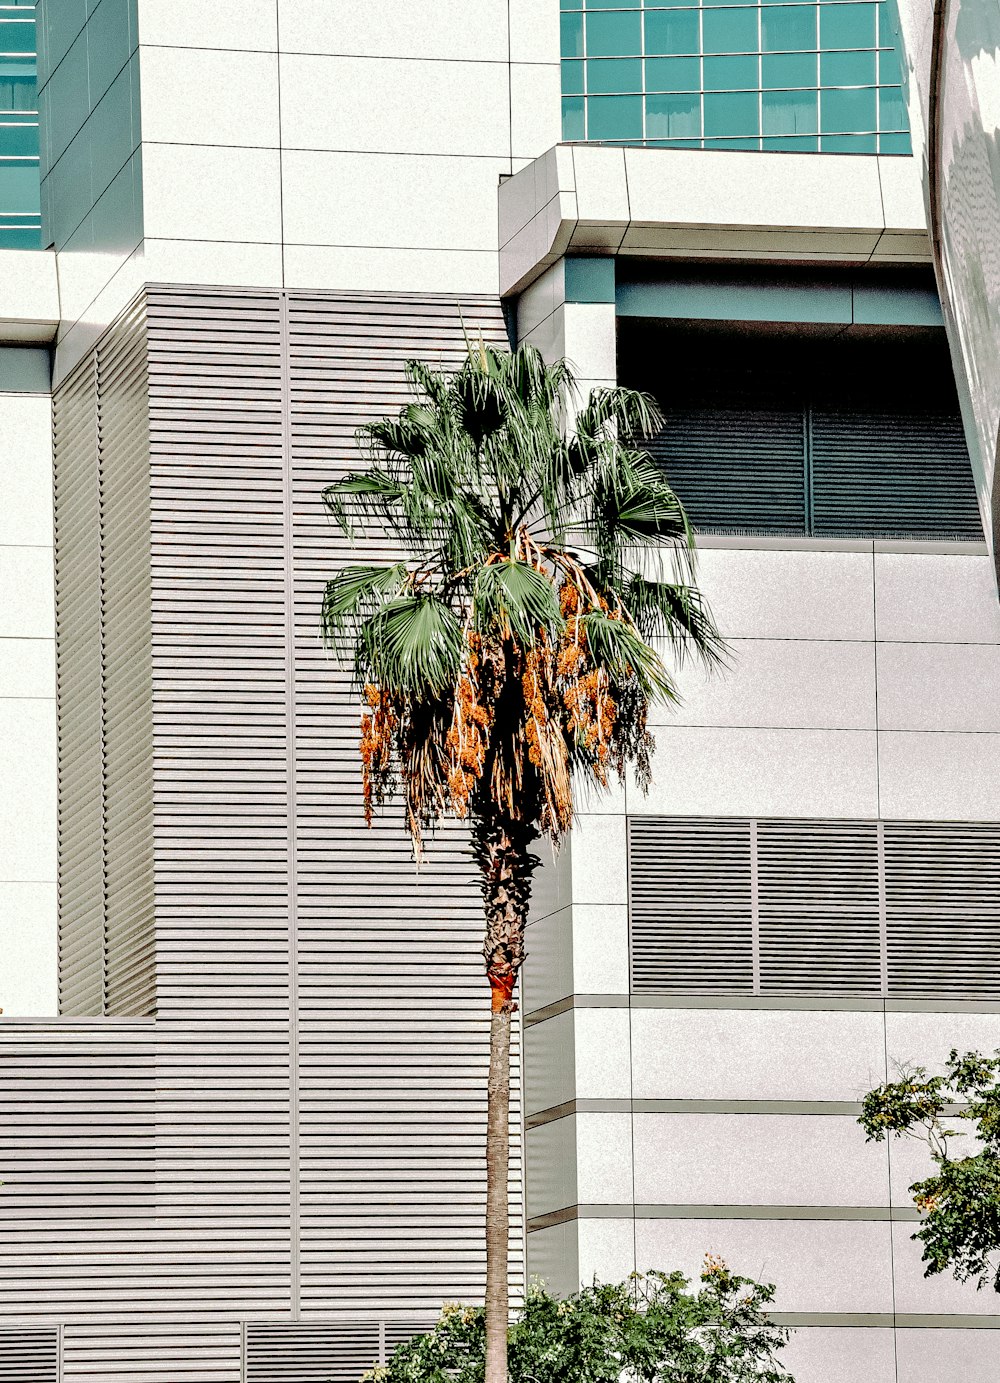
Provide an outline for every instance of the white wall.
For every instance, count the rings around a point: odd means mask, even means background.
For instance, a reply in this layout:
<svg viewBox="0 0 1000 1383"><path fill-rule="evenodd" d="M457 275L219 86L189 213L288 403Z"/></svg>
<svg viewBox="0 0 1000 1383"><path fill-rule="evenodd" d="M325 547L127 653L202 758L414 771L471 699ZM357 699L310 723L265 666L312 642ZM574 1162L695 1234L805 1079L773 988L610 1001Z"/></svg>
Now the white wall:
<svg viewBox="0 0 1000 1383"><path fill-rule="evenodd" d="M836 1383L864 1376L876 1383L915 1383L952 1377L979 1383L996 1378L995 1330L960 1328L1000 1320L994 1293L923 1274L907 1187L928 1169L917 1144L869 1145L856 1121L860 1099L898 1060L938 1065L951 1048L1000 1046L1000 1012L943 1012L945 1005L883 1004L878 1000L677 999L629 994L627 815L1000 820L1000 725L995 692L1000 672L1000 615L990 558L983 547L733 537L702 545L699 580L731 649L732 668L710 676L693 667L679 673L683 705L656 715L653 787L645 796L632 784L584 800L569 845L536 876L524 990L529 1272L546 1275L558 1290L653 1267L698 1273L705 1252L718 1252L736 1270L777 1284L776 1312L797 1329L787 1358L798 1383ZM613 359L614 307L564 302L558 263L531 285L518 307L521 333L551 356L570 353L585 378L606 379Z"/></svg>
<svg viewBox="0 0 1000 1383"><path fill-rule="evenodd" d="M0 1007L6 1016L45 1016L56 1012L56 768L51 449L51 405L49 395L0 393L0 473L3 504L0 508Z"/></svg>

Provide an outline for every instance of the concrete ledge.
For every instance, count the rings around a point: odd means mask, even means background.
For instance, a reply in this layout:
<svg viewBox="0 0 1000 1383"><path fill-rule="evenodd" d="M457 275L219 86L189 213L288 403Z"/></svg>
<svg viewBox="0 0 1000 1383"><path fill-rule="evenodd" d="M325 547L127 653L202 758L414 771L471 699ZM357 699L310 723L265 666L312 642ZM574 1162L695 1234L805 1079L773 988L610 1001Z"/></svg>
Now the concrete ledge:
<svg viewBox="0 0 1000 1383"><path fill-rule="evenodd" d="M914 159L867 156L625 148L581 144L556 146L500 185L499 200L501 294L519 293L560 256L573 252L664 258L747 259L784 262L891 263L930 263L931 257L918 171Z"/></svg>
<svg viewBox="0 0 1000 1383"><path fill-rule="evenodd" d="M0 343L49 343L55 339L60 319L59 297L55 251L0 250Z"/></svg>
<svg viewBox="0 0 1000 1383"><path fill-rule="evenodd" d="M857 1222L919 1222L919 1212L912 1207L860 1206L841 1205L831 1206L776 1205L654 1204L610 1204L579 1204L527 1219L526 1226L528 1234L560 1224L585 1219L650 1220L655 1219L696 1220L779 1220Z"/></svg>

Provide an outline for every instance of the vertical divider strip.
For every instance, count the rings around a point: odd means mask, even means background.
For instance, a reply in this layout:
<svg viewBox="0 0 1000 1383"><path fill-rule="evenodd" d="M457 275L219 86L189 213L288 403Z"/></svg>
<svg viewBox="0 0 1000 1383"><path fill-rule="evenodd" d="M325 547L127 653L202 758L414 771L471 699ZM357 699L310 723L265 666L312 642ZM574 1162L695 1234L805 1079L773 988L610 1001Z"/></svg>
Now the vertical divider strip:
<svg viewBox="0 0 1000 1383"><path fill-rule="evenodd" d="M813 535L815 526L814 505L813 444L813 409L807 402L804 412L804 509L805 532L808 535Z"/></svg>
<svg viewBox="0 0 1000 1383"><path fill-rule="evenodd" d="M759 903L758 836L758 822L753 818L749 823L751 913L752 975L752 988L755 995L760 994L761 990Z"/></svg>
<svg viewBox="0 0 1000 1383"><path fill-rule="evenodd" d="M878 891L880 970L880 987L883 998L888 994L887 907L884 823L880 818L877 823Z"/></svg>

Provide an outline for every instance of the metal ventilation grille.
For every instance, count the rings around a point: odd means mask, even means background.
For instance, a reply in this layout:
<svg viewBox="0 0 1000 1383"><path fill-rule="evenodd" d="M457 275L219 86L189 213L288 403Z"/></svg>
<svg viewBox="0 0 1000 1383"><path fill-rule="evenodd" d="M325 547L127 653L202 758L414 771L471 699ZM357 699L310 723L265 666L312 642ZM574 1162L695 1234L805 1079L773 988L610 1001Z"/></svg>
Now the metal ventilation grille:
<svg viewBox="0 0 1000 1383"><path fill-rule="evenodd" d="M890 993L909 997L1000 998L1000 824L885 823L888 972Z"/></svg>
<svg viewBox="0 0 1000 1383"><path fill-rule="evenodd" d="M5 1383L59 1383L58 1337L56 1330L52 1328L39 1329L7 1330L0 1331L0 1378Z"/></svg>
<svg viewBox="0 0 1000 1383"><path fill-rule="evenodd" d="M765 993L851 992L878 995L881 990L878 828L875 822L760 821L757 826L757 893L760 988Z"/></svg>
<svg viewBox="0 0 1000 1383"><path fill-rule="evenodd" d="M59 976L61 1013L70 1016L146 1016L155 1010L152 838L152 682L149 643L151 617L145 320L142 300L128 309L54 395L55 538L59 795Z"/></svg>
<svg viewBox="0 0 1000 1383"><path fill-rule="evenodd" d="M246 1383L357 1383L362 1374L378 1363L384 1363L395 1347L425 1327L401 1322L358 1321L354 1322L321 1322L249 1324L246 1328Z"/></svg>
<svg viewBox="0 0 1000 1383"><path fill-rule="evenodd" d="M104 1005L103 930L100 578L98 459L96 400L96 359L88 357L53 397L55 581L57 672L59 916L59 1012L70 1016L102 1014Z"/></svg>
<svg viewBox="0 0 1000 1383"><path fill-rule="evenodd" d="M631 818L629 824L629 865L633 991L640 993L826 994L1000 1001L1000 824L906 822Z"/></svg>
<svg viewBox="0 0 1000 1383"><path fill-rule="evenodd" d="M737 409L712 408L668 410L666 428L645 445L662 465L671 484L681 498L695 527L704 530L803 533L806 525L803 457L804 421L801 409L761 409L759 401Z"/></svg>
<svg viewBox="0 0 1000 1383"><path fill-rule="evenodd" d="M637 992L673 992L677 993L752 992L753 985L752 910L751 906L752 822L736 820L692 820L632 817L628 828L633 990Z"/></svg>
<svg viewBox="0 0 1000 1383"><path fill-rule="evenodd" d="M649 389L662 401L664 428L645 445L660 462L698 530L854 537L983 539L977 499L950 366L941 341L895 343L890 354L875 341L772 338L681 332L663 334L661 351L646 350L625 359L625 382Z"/></svg>
<svg viewBox="0 0 1000 1383"><path fill-rule="evenodd" d="M813 410L810 415L813 531L822 535L982 538L982 527L961 420L957 415L823 411Z"/></svg>

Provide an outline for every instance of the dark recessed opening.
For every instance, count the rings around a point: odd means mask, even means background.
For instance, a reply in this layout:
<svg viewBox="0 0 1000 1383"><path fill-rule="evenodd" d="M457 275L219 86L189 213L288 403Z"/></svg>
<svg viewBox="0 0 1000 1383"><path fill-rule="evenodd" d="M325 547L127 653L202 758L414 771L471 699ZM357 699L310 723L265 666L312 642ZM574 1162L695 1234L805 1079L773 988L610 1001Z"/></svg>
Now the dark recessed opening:
<svg viewBox="0 0 1000 1383"><path fill-rule="evenodd" d="M665 427L649 442L699 531L858 537L982 540L982 527L945 337L941 329L811 326L752 323L700 323L618 318L619 382L652 392L664 411Z"/></svg>

